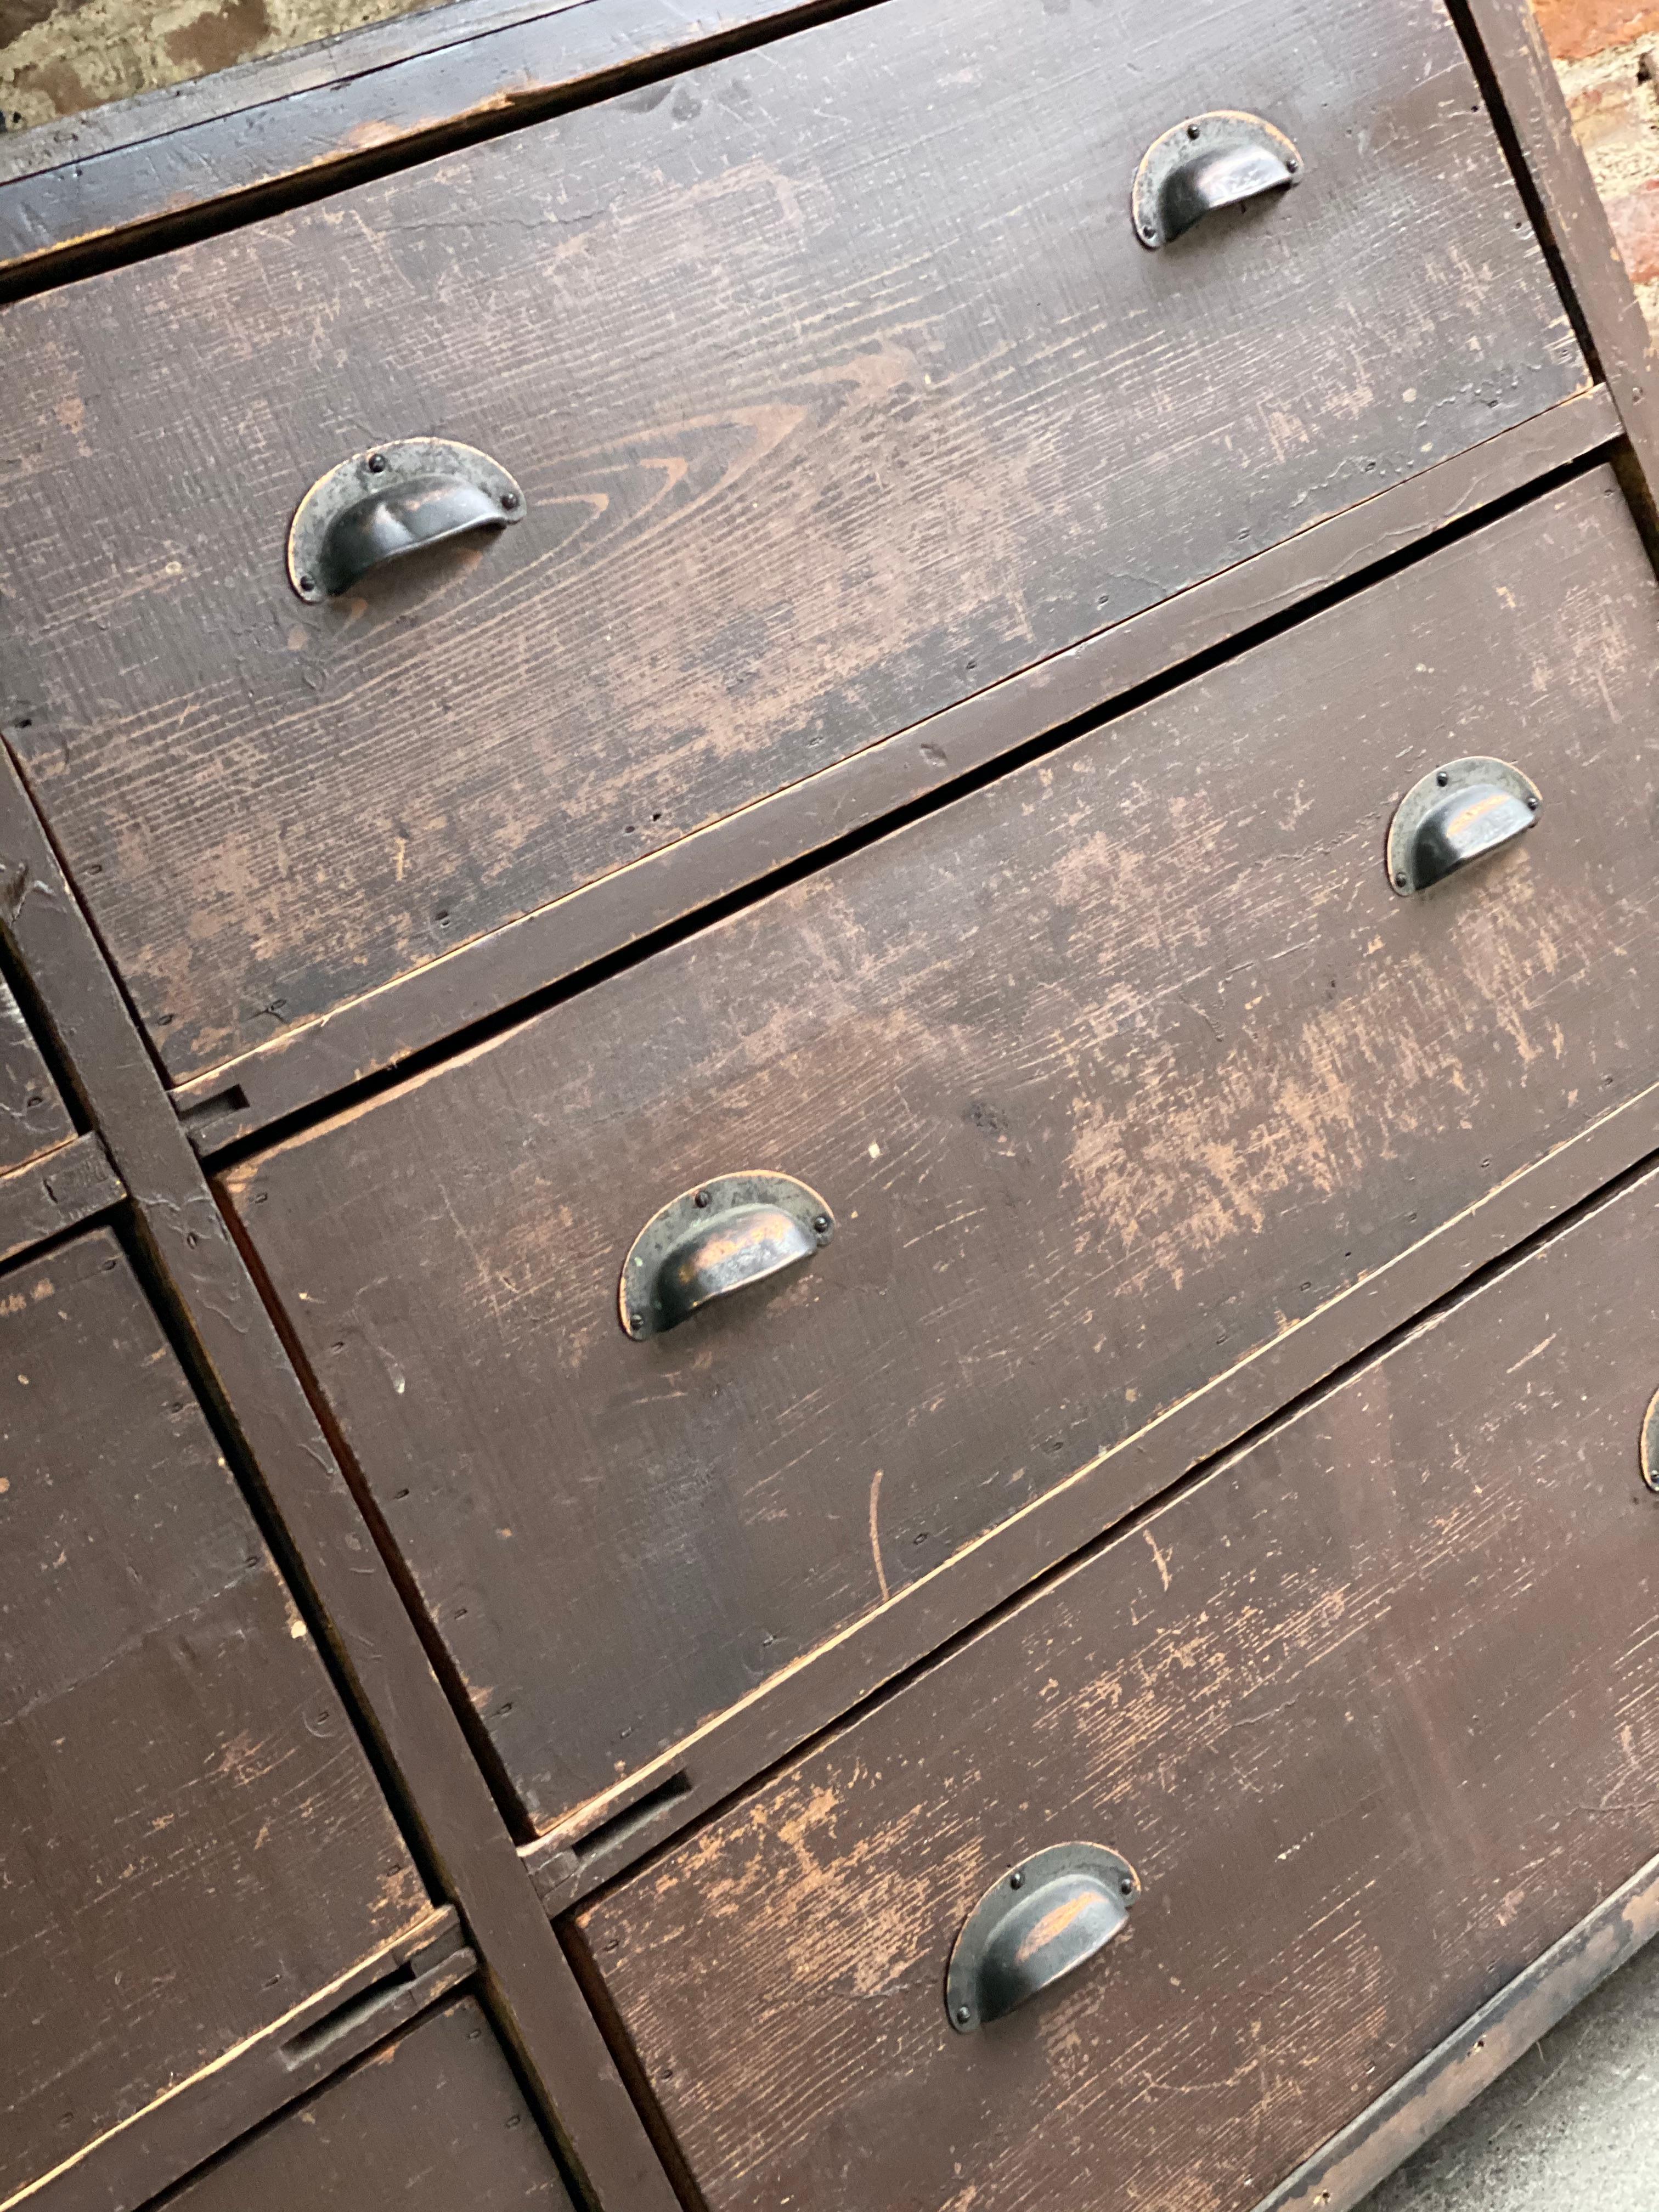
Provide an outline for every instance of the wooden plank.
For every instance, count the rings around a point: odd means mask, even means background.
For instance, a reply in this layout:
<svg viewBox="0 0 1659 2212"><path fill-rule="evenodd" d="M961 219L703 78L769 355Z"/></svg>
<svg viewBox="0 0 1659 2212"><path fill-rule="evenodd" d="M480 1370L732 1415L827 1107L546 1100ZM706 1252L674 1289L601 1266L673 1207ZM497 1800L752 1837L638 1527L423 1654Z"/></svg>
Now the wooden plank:
<svg viewBox="0 0 1659 2212"><path fill-rule="evenodd" d="M1207 68L1232 103L1272 110L1304 148L1306 183L1152 255L1132 233L1124 199L1139 153L1194 98L1191 25L1164 5L1036 16L1010 56L1003 0L908 0L812 29L148 264L15 304L6 317L11 362L0 569L12 617L0 718L169 1077L191 1077L1072 645L1583 388L1583 367L1457 40L1437 0L1366 0L1366 30L1339 0L1242 0L1204 34ZM310 482L365 441L441 430L510 463L528 502L523 526L312 605L294 596L281 565L288 518Z"/></svg>
<svg viewBox="0 0 1659 2212"><path fill-rule="evenodd" d="M427 6L125 99L81 111L0 138L0 186L135 147L195 125L285 100L297 93L332 88L421 55L450 48L496 31L532 22L588 0L440 0Z"/></svg>
<svg viewBox="0 0 1659 2212"><path fill-rule="evenodd" d="M444 1892L459 1905L483 1963L481 1987L574 2171L602 2203L675 2212L675 2198L422 1650L414 1625L382 1563L177 1120L147 1049L9 759L0 758L0 937L49 1017L57 1061L133 1194L132 1225L200 1390L214 1407L243 1480L262 1500L291 1583L304 1593L378 1750L398 1803Z"/></svg>
<svg viewBox="0 0 1659 2212"><path fill-rule="evenodd" d="M459 1919L453 1907L441 1907L415 1936L391 1947L235 2051L226 2063L192 2075L93 2146L85 2156L18 2199L30 2212L137 2212L165 2190L389 2036L477 1971L477 1956L459 1942Z"/></svg>
<svg viewBox="0 0 1659 2212"><path fill-rule="evenodd" d="M0 1176L21 1167L73 1139L75 1127L9 987L0 978Z"/></svg>
<svg viewBox="0 0 1659 2212"><path fill-rule="evenodd" d="M1261 628L1522 489L1529 481L1583 459L1620 435L1618 410L1600 386L1402 483L931 720L493 933L175 1089L192 1141L205 1157L505 1012L511 1006L902 808L947 795L964 777L1177 669L1183 661L1245 639Z"/></svg>
<svg viewBox="0 0 1659 2212"><path fill-rule="evenodd" d="M901 1674L917 1653L938 1648L1097 1537L1119 1515L1156 1497L1465 1279L1510 1254L1547 1224L1659 1150L1659 1085L1504 1186L1202 1394L998 1528L944 1571L918 1579L868 1620L709 1723L604 1802L611 1823L583 1840L579 1853L554 1840L526 1846L522 1854L551 1915L598 1889Z"/></svg>
<svg viewBox="0 0 1659 2212"><path fill-rule="evenodd" d="M634 83L666 68L696 64L848 9L850 0L731 0L697 10L679 0L570 0L532 7L463 0L180 86L167 88L0 142L0 300L11 299L338 189Z"/></svg>
<svg viewBox="0 0 1659 2212"><path fill-rule="evenodd" d="M46 1242L118 1205L126 1194L97 1136L88 1133L66 1141L28 1166L0 1176L0 1263L9 1261L34 1245Z"/></svg>
<svg viewBox="0 0 1659 2212"><path fill-rule="evenodd" d="M1658 758L1659 592L1617 485L1605 469L523 1025L228 1172L222 1186L423 1608L480 1752L514 1789L529 1834L582 1843L652 1776L696 1775L705 1736L937 1571L946 1580L1000 1524L1088 1479L1097 1528L1146 1497L1147 1434L1659 1078L1659 1014L1634 982L1659 935L1644 805ZM775 1289L641 1346L617 1325L617 1279L635 1232L676 1193L756 1166L785 1170L823 1195L840 1223L833 1247ZM1443 758L1503 743L1549 793L1537 831L1505 860L1433 897L1395 897L1379 856L1400 794Z"/></svg>
<svg viewBox="0 0 1659 2212"><path fill-rule="evenodd" d="M1640 1480L1637 1448L1659 1341L1659 1177L1648 1176L1366 1364L575 1918L576 1934L710 2212L858 2212L872 2204L950 2205L971 2182L976 2212L1087 2201L1242 2212L1588 1915L1651 1856L1646 1778L1659 1751L1659 1707L1649 1656L1659 1624L1648 1559L1656 1505ZM957 1931L983 1891L1034 1850L1074 1838L1110 1844L1135 1867L1142 1893L1121 1936L1089 1965L1003 2021L963 2037L946 2021L942 1985Z"/></svg>
<svg viewBox="0 0 1659 2212"><path fill-rule="evenodd" d="M1540 2041L1561 2020L1659 1934L1659 1860L1654 1858L1480 2010L1261 2202L1257 2212L1352 2212L1376 2185Z"/></svg>
<svg viewBox="0 0 1659 2212"><path fill-rule="evenodd" d="M96 1230L8 1274L0 1284L0 1679L6 1689L0 1741L0 2202L11 2203L83 2159L149 2104L231 2056L388 1948L431 1929L432 1907L366 1758L192 1394L112 1233Z"/></svg>
<svg viewBox="0 0 1659 2212"><path fill-rule="evenodd" d="M1588 343L1618 406L1638 467L1650 534L1659 499L1659 362L1646 320L1620 256L1609 220L1574 133L1570 112L1528 0L1456 0L1457 13L1471 26L1471 44L1494 91L1523 173L1533 186L1533 205L1554 260L1565 277Z"/></svg>
<svg viewBox="0 0 1659 2212"><path fill-rule="evenodd" d="M477 2003L465 1998L413 2027L165 2200L158 2212L293 2212L295 2206L349 2208L354 2212L572 2212L571 2203L530 2109Z"/></svg>

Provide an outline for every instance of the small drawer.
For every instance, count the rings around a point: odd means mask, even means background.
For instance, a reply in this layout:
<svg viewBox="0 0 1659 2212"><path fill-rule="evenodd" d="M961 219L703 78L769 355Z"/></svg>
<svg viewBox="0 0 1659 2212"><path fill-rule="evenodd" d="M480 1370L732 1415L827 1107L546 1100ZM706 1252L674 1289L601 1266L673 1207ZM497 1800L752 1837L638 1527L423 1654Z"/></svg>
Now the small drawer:
<svg viewBox="0 0 1659 2212"><path fill-rule="evenodd" d="M27 1165L74 1138L75 1127L9 987L0 978L0 1178Z"/></svg>
<svg viewBox="0 0 1659 2212"><path fill-rule="evenodd" d="M960 2212L1083 2205L1248 2209L1651 1857L1659 1740L1659 1503L1641 1482L1638 1443L1659 1376L1659 1176L1650 1176L1434 1319L994 1625L574 1920L576 1932L710 2212Z"/></svg>
<svg viewBox="0 0 1659 2212"><path fill-rule="evenodd" d="M1455 30L1439 0L1140 0L1107 9L1005 0L898 0L8 310L0 582L9 617L0 719L167 1072L193 1079L879 740L1583 389L1589 378ZM1269 190L1153 252L1136 235L1130 188L1154 141L1181 166L1186 119L1227 110L1266 118ZM289 527L308 487L356 455L326 552ZM361 572L353 565L472 515L503 524ZM1227 160L1204 124L1190 158Z"/></svg>
<svg viewBox="0 0 1659 2212"><path fill-rule="evenodd" d="M271 2124L166 2198L155 2212L571 2212L570 2202L544 2141L487 2020L476 2001L465 1998L420 2023Z"/></svg>
<svg viewBox="0 0 1659 2212"><path fill-rule="evenodd" d="M223 1186L449 1657L453 1681L532 1830L574 1835L607 1814L627 1777L798 1676L799 1663L1082 1470L1093 1470L1100 1528L1149 1493L1132 1441L1659 1077L1654 794L1659 788L1659 592L1618 487L1603 470L601 986L227 1174ZM1385 836L1401 794L1449 758L1492 753L1518 762L1545 795L1535 824L1504 852L1407 896L1384 873ZM738 1270L807 1254L773 1279L633 1341L619 1315L641 1306L629 1249L682 1193L667 1242ZM807 1194L735 1257L701 1237L738 1176L779 1172Z"/></svg>
<svg viewBox="0 0 1659 2212"><path fill-rule="evenodd" d="M419 1932L436 1917L336 1693L160 1328L113 1237L96 1231L0 1278L0 2200L76 2161L154 2100L217 2067L252 2037L283 2033L283 2022Z"/></svg>

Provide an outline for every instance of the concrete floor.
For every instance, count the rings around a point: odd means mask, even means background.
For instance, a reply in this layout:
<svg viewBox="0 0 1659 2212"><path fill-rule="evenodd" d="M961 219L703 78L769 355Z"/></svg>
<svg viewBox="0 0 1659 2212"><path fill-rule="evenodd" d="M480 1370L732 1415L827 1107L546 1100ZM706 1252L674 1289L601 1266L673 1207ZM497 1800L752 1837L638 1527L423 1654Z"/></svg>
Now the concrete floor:
<svg viewBox="0 0 1659 2212"><path fill-rule="evenodd" d="M1367 2199L1361 2212L1659 2212L1659 1942L1643 1951Z"/></svg>

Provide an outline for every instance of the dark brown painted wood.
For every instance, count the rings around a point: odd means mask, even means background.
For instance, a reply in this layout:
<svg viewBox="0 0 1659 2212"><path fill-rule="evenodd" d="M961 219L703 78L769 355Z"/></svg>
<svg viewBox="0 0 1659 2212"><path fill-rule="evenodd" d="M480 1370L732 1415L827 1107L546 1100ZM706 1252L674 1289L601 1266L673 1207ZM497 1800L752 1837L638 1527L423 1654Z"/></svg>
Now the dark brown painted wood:
<svg viewBox="0 0 1659 2212"><path fill-rule="evenodd" d="M125 1193L97 1136L89 1133L68 1140L27 1167L0 1176L0 1262L4 1262L118 1204Z"/></svg>
<svg viewBox="0 0 1659 2212"><path fill-rule="evenodd" d="M716 9L692 11L680 0L573 0L536 6L460 3L352 32L300 52L277 55L0 141L0 299L12 298L237 220L246 220L548 113L846 9L848 0L729 0Z"/></svg>
<svg viewBox="0 0 1659 2212"><path fill-rule="evenodd" d="M1043 1497L1091 1479L1094 1532L1146 1494L1142 1463L1162 1422L1659 1078L1659 1012L1638 982L1659 926L1652 863L1659 594L1618 487L1603 470L621 976L228 1174L224 1186L446 1655L478 1741L532 1827L563 1842L626 1804L643 1778L697 1764L702 1735ZM640 1346L617 1323L617 1277L632 1238L659 1205L715 1176L757 1166L789 1171L826 1196L840 1223L832 1248L781 1284ZM1441 757L1497 748L1516 756L1547 794L1539 827L1507 858L1422 900L1394 896L1380 859L1397 797Z"/></svg>
<svg viewBox="0 0 1659 2212"><path fill-rule="evenodd" d="M1659 1149L1659 1086L1652 1086L1439 1229L1133 1440L1133 1462L1113 1454L994 1529L940 1574L912 1583L878 1612L768 1686L763 1695L704 1726L684 1756L659 1759L609 1802L635 1809L583 1839L580 1856L553 1839L525 1847L523 1855L550 1914L597 1889L875 1692L927 1652L972 1626L1001 1601L1075 1553L1130 1508L1154 1498L1364 1351Z"/></svg>
<svg viewBox="0 0 1659 2212"><path fill-rule="evenodd" d="M0 555L11 621L0 719L169 1074L189 1077L737 810L1568 396L1585 373L1455 36L1435 0L1306 1L1243 0L1201 25L1152 0L1056 15L1019 0L913 0L877 8L171 256L14 307ZM531 512L495 544L390 573L346 601L308 609L283 580L282 541L294 503L317 474L356 447L421 429L482 445L523 482ZM1306 182L1268 208L1212 222L1157 256L1130 234L1124 199L1140 150L1181 114L1215 101L1271 112L1304 149Z"/></svg>
<svg viewBox="0 0 1659 2212"><path fill-rule="evenodd" d="M675 2198L419 1642L179 1124L149 1055L9 758L0 754L0 935L33 998L44 1006L56 1063L132 1193L131 1225L198 1382L280 1548L289 1577L375 1743L410 1833L419 1839L435 1880L459 1907L482 1963L481 1987L574 2171L598 2204L674 2212Z"/></svg>
<svg viewBox="0 0 1659 2212"><path fill-rule="evenodd" d="M165 2212L295 2212L295 2207L338 2208L338 2212L570 2212L570 2203L533 2116L477 2003L465 1998L406 2032L166 2199Z"/></svg>
<svg viewBox="0 0 1659 2212"><path fill-rule="evenodd" d="M1262 2201L1259 2212L1352 2212L1380 2182L1529 2050L1583 2000L1659 1934L1659 1860L1650 1860L1617 1891Z"/></svg>
<svg viewBox="0 0 1659 2212"><path fill-rule="evenodd" d="M380 74L403 62L556 15L584 0L439 0L437 3L186 80L65 116L0 137L0 186L141 147L159 138L309 92L335 89L360 76Z"/></svg>
<svg viewBox="0 0 1659 2212"><path fill-rule="evenodd" d="M6 1703L0 1737L0 2190L7 2196L76 2160L161 2095L227 2060L238 2045L313 2004L319 1993L434 1923L434 1910L341 1705L187 1384L113 1237L98 1231L0 1279L0 1668Z"/></svg>
<svg viewBox="0 0 1659 2212"><path fill-rule="evenodd" d="M1659 1179L1650 1176L1516 1263L1042 1591L577 1919L575 1929L712 2212L1024 2208L1038 2203L1243 2212L1651 1858L1659 1705L1652 1674L1659 1509L1638 1475L1637 1437L1659 1364ZM1120 1938L1077 1976L981 2033L959 2037L946 2021L941 1986L955 1935L983 1889L1031 1851L1078 1838L1111 1844L1135 1866L1144 1892Z"/></svg>
<svg viewBox="0 0 1659 2212"><path fill-rule="evenodd" d="M76 1133L73 1122L51 1078L39 1048L8 986L0 979L0 1176L25 1165L72 1139Z"/></svg>
<svg viewBox="0 0 1659 2212"><path fill-rule="evenodd" d="M1608 217L1573 131L1571 115L1528 0L1456 0L1469 25L1476 52L1498 95L1551 252L1570 287L1576 314L1620 411L1642 477L1650 529L1659 504L1659 362L1647 323L1620 255Z"/></svg>
<svg viewBox="0 0 1659 2212"><path fill-rule="evenodd" d="M1619 415L1605 388L1598 386L994 688L762 802L700 836L683 841L308 1024L297 1025L222 1071L178 1086L175 1094L196 1146L207 1156L504 1011L522 1000L898 808L943 793L966 775L1276 617L1523 488L1532 479L1586 457L1619 435Z"/></svg>
<svg viewBox="0 0 1659 2212"><path fill-rule="evenodd" d="M340 1982L289 2020L244 2045L225 2065L196 2076L26 2197L28 2212L138 2212L149 2201L406 2024L477 1972L477 1956L459 1941L459 1919L453 1908L443 1908L418 1937L394 1948Z"/></svg>

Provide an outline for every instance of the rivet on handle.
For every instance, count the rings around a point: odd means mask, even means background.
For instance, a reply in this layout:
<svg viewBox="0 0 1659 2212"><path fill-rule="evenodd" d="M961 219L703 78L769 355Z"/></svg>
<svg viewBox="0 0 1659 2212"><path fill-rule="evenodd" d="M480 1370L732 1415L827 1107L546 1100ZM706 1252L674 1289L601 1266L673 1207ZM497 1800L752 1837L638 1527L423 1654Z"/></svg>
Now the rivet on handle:
<svg viewBox="0 0 1659 2212"><path fill-rule="evenodd" d="M313 485L297 507L289 534L286 565L292 586L302 599L317 602L337 595L374 569L416 550L482 530L496 529L524 519L525 496L513 477L489 456L471 447L436 439L419 438L390 442L350 457L330 470Z"/></svg>
<svg viewBox="0 0 1659 2212"><path fill-rule="evenodd" d="M618 1291L623 1328L637 1341L684 1323L702 1308L808 1261L833 1237L835 1219L826 1202L809 1187L783 1174L755 1171L718 1176L678 1197L657 1212L638 1234L623 1264Z"/></svg>

